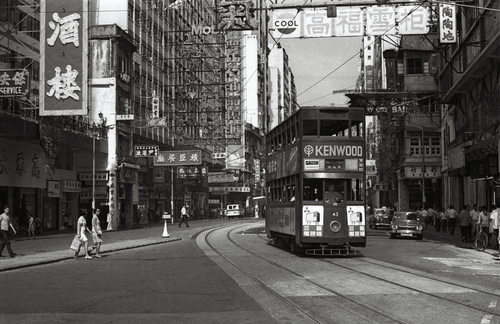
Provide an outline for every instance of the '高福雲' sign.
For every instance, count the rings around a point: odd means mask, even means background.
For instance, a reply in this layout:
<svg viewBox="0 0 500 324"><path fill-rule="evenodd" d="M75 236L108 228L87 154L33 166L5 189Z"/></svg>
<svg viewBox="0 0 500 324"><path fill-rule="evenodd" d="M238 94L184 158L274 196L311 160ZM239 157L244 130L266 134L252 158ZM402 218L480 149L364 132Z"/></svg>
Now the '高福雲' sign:
<svg viewBox="0 0 500 324"><path fill-rule="evenodd" d="M140 157L157 156L159 151L159 146L157 145L134 145L134 156L136 157Z"/></svg>
<svg viewBox="0 0 500 324"><path fill-rule="evenodd" d="M29 94L29 74L27 70L21 70L0 70L0 97L6 97L25 96Z"/></svg>
<svg viewBox="0 0 500 324"><path fill-rule="evenodd" d="M182 151L160 151L157 156L154 157L154 166L173 166L196 165L202 165L202 157L201 150L184 150Z"/></svg>

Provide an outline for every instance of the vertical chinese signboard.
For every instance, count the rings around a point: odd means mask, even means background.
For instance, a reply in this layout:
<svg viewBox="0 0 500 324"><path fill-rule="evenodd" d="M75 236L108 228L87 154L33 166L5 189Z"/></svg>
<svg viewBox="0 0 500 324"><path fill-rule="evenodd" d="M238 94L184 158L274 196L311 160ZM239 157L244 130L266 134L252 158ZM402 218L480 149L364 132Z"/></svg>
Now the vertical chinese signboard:
<svg viewBox="0 0 500 324"><path fill-rule="evenodd" d="M457 39L456 40L457 35L456 18L456 6L452 3L439 3L439 27L440 43L456 43Z"/></svg>
<svg viewBox="0 0 500 324"><path fill-rule="evenodd" d="M40 74L40 116L83 115L87 114L88 46L88 6L87 1L41 0L41 30L40 49L41 55Z"/></svg>

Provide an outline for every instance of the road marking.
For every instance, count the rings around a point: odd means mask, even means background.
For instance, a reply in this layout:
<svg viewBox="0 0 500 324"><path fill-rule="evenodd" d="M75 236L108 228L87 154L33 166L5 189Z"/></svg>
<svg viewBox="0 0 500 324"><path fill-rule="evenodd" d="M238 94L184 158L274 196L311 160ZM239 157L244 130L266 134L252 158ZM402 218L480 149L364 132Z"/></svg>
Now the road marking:
<svg viewBox="0 0 500 324"><path fill-rule="evenodd" d="M498 270L494 263L488 260L488 261L477 259L452 258L440 258L424 257L424 259L442 263L448 266L453 267L460 267L475 270ZM495 271L490 273L489 275L500 276L500 272Z"/></svg>
<svg viewBox="0 0 500 324"><path fill-rule="evenodd" d="M491 308L496 308L497 304L497 300L494 300L490 301L490 303L488 307Z"/></svg>
<svg viewBox="0 0 500 324"><path fill-rule="evenodd" d="M482 318L481 323L482 324L490 324L491 318L492 320L493 315L486 315Z"/></svg>

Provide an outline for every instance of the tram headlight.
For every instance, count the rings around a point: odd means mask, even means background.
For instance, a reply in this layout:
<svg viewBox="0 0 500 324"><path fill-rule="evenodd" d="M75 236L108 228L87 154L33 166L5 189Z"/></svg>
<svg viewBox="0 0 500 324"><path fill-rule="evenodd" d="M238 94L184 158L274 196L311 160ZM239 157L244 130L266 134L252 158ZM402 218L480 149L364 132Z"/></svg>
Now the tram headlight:
<svg viewBox="0 0 500 324"><path fill-rule="evenodd" d="M330 229L331 231L336 233L340 231L342 226L341 226L340 222L336 221L332 221L330 224Z"/></svg>

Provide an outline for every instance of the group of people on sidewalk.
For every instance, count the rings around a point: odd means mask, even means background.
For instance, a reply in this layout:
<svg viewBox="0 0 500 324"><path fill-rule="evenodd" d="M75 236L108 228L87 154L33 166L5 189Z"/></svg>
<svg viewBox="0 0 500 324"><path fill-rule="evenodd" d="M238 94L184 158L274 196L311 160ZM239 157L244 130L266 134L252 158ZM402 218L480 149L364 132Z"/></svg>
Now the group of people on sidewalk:
<svg viewBox="0 0 500 324"><path fill-rule="evenodd" d="M456 228L460 228L460 233L462 238L462 242L472 242L480 231L482 229L488 236L493 249L498 249L499 245L500 209L493 204L488 211L487 206L478 207L476 203L471 210L469 205L464 205L460 212L457 212L451 203L447 209L438 209L434 210L433 208L423 209L420 212L425 220L427 220L427 224L433 224L437 232L448 232L454 236Z"/></svg>
<svg viewBox="0 0 500 324"><path fill-rule="evenodd" d="M79 255L82 245L84 246L85 255L85 259L92 259L91 252L96 249L96 253L94 257L101 258L100 253L100 249L102 242L102 231L99 218L101 211L100 209L94 209L91 224L92 222L92 230L88 229L86 219L84 214L80 216L77 222L77 233L78 239L80 243L75 253L74 259L78 259ZM94 245L89 250L89 241L86 235L86 232L91 233Z"/></svg>

